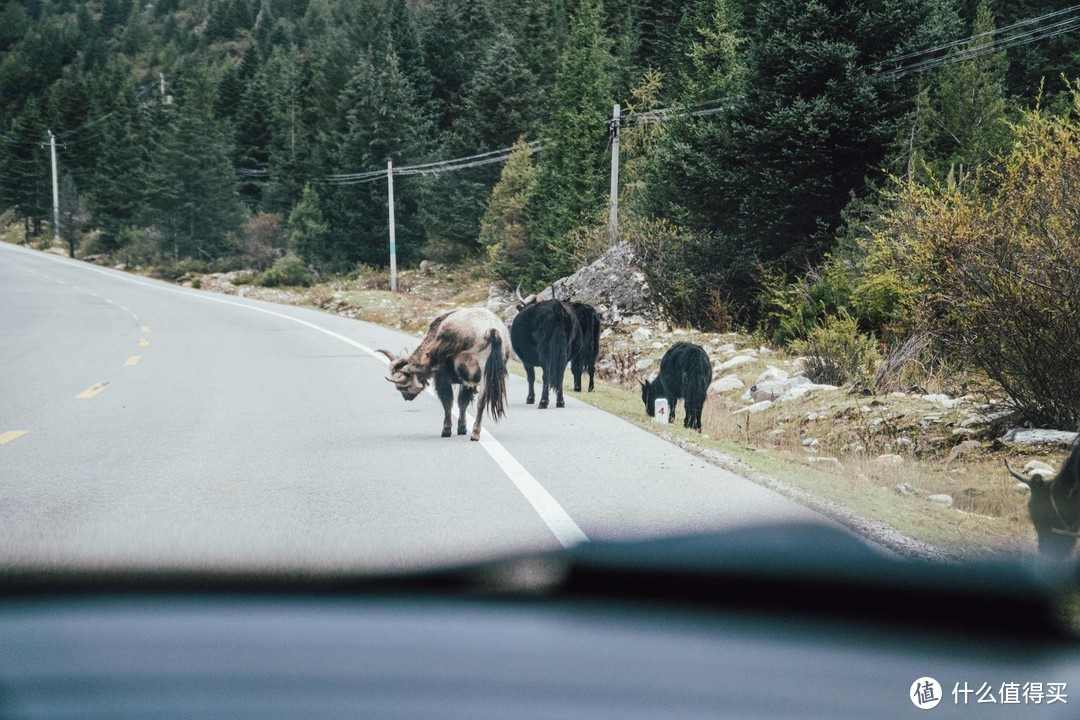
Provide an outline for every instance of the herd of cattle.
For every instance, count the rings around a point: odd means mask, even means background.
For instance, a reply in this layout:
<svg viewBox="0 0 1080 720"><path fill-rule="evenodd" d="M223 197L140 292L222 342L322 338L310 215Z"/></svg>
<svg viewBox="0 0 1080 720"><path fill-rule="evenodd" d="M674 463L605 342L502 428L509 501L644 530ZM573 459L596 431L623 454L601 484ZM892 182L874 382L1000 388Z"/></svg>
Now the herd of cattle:
<svg viewBox="0 0 1080 720"><path fill-rule="evenodd" d="M588 391L593 391L596 365L600 350L600 320L594 308L581 302L524 300L518 292L516 298L519 311L509 330L495 314L484 308L468 308L448 312L433 320L419 346L411 353L404 349L398 356L385 349L377 350L390 360L390 374L387 378L407 400L414 400L433 379L436 393L444 408L443 438L452 435L453 385L459 385L457 434L466 434L465 411L476 398L476 417L470 439L479 440L485 411L497 420L505 414L507 364L511 351L524 365L528 383L527 405L535 403L536 368L542 371L542 386L538 408L547 408L554 391L556 408L564 407L563 386L566 367L570 365L575 391L581 392L583 374L588 373ZM666 398L670 409L669 422L673 419L678 399L686 400L685 427L701 430L701 414L713 370L703 347L679 341L661 359L659 376L642 384L642 396L648 415L653 416L657 398Z"/></svg>
<svg viewBox="0 0 1080 720"><path fill-rule="evenodd" d="M433 320L423 340L413 353L404 350L398 355L379 349L390 360L390 380L407 401L416 398L434 377L435 390L444 407L443 438L452 435L453 385L459 385L457 434L466 434L466 411L475 397L477 410L471 440L479 440L485 411L497 420L505 414L507 365L512 350L525 367L528 383L527 405L535 403L535 369L542 370L542 387L539 408L548 408L550 393L554 390L556 407L564 407L563 382L566 365L570 363L575 392L582 389L582 374L589 372L588 390L593 391L595 370L600 348L600 321L594 309L586 304L559 300L525 301L517 294L519 312L508 331L504 322L487 309L473 308L451 311ZM1041 553L1057 557L1069 556L1080 537L1080 440L1074 444L1060 471L1049 480L1035 473L1029 479L1009 468L1010 473L1030 487L1029 513L1036 530ZM666 398L670 411L668 422L673 421L678 399L685 400L685 427L701 430L701 413L712 377L711 363L702 346L678 341L662 356L658 377L640 384L646 412L653 417L657 399Z"/></svg>

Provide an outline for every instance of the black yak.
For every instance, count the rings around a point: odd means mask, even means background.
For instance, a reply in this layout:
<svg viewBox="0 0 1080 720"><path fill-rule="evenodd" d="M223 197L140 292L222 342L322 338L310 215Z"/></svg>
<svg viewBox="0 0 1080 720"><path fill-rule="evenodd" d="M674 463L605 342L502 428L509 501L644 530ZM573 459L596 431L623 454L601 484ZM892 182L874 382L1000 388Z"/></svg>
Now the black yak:
<svg viewBox="0 0 1080 720"><path fill-rule="evenodd" d="M513 350L525 367L529 387L526 404L535 403L535 368L539 366L543 372L543 383L539 409L547 408L549 403L549 389L554 388L556 396L556 407L564 407L563 381L567 364L580 350L582 338L576 315L569 304L556 300L525 304L512 323L510 333Z"/></svg>
<svg viewBox="0 0 1080 720"><path fill-rule="evenodd" d="M665 354L661 360L659 374L654 380L641 382L642 398L649 416L655 416L655 402L657 398L667 398L669 410L668 422L672 422L675 415L677 401L681 398L686 401L684 427L701 431L701 416L708 388L712 380L712 368L708 355L701 346L686 342L676 342Z"/></svg>
<svg viewBox="0 0 1080 720"><path fill-rule="evenodd" d="M1006 460L1006 468L1016 478L1030 487L1029 513L1037 534L1038 546L1041 553L1060 559L1066 558L1073 550L1080 535L1080 437L1073 442L1071 449L1060 470L1052 479L1047 480L1036 470L1029 479L1012 469Z"/></svg>

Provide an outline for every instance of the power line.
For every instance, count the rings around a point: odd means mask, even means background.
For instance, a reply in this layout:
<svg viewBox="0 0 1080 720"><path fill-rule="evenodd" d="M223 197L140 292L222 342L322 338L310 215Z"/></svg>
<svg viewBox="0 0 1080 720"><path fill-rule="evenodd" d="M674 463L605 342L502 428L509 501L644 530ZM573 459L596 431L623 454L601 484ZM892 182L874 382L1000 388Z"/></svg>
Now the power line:
<svg viewBox="0 0 1080 720"><path fill-rule="evenodd" d="M867 66L879 68L883 65L899 62L923 55L946 50L959 46L969 44L984 37L998 35L1023 26L1041 22L1045 20L1069 14L1080 9L1080 5L1075 5L1043 15L1018 21L1009 25L1005 26L940 45L911 52L885 59Z"/></svg>

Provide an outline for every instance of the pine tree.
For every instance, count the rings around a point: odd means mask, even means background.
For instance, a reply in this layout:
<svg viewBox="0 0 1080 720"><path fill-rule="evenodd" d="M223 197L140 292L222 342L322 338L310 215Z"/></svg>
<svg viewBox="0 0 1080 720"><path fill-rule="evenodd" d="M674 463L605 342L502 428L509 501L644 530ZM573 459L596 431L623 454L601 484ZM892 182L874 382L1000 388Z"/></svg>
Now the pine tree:
<svg viewBox="0 0 1080 720"><path fill-rule="evenodd" d="M225 235L236 230L242 221L243 213L237 191L237 184L230 158L231 145L211 110L212 89L204 73L197 73L185 79L176 117L160 149L161 184L150 203L153 223L161 230L164 242L163 250L174 257L223 257L230 252Z"/></svg>
<svg viewBox="0 0 1080 720"><path fill-rule="evenodd" d="M554 89L551 95L552 119L544 132L547 145L540 157L535 195L535 212L529 228L530 234L547 248L550 253L544 267L537 267L535 279L553 280L575 269L574 245L569 233L579 226L591 222L604 205L608 175L605 165L607 122L612 105L608 72L610 58L608 41L601 32L599 9L592 0L583 0L572 22L570 41L560 58Z"/></svg>
<svg viewBox="0 0 1080 720"><path fill-rule="evenodd" d="M874 61L951 38L927 36L927 29L948 30L950 10L935 0L878 1L856 4L806 3L794 0L748 5L750 47L747 92L733 112L732 133L733 157L722 159L733 167L729 178L715 189L721 196L738 199L736 207L719 207L716 218L701 217L698 222L732 232L734 236L754 245L761 261L786 273L820 260L851 196L865 193L866 179L881 163L906 114L913 93L914 79L881 77L872 70Z"/></svg>
<svg viewBox="0 0 1080 720"><path fill-rule="evenodd" d="M481 225L479 240L486 250L492 275L513 285L528 284L532 278L532 269L537 251L529 232L529 211L530 201L536 185L537 172L532 160L532 151L520 140L514 145L514 150L501 172L499 180L492 192Z"/></svg>
<svg viewBox="0 0 1080 720"><path fill-rule="evenodd" d="M510 146L520 135L535 140L540 133L537 112L540 98L536 95L533 75L525 65L516 40L509 32L501 31L495 37L465 89L462 110L449 132L445 133L439 157L448 158L468 156ZM443 174L427 182L421 207L422 219L426 234L425 256L442 261L453 261L474 253L481 220L491 190L498 178L498 166L493 164Z"/></svg>
<svg viewBox="0 0 1080 720"><path fill-rule="evenodd" d="M951 174L957 180L970 169L986 160L995 152L1005 148L1010 138L1006 123L1005 78L1007 63L1004 51L992 52L994 45L994 19L987 0L980 0L972 32L973 42L952 52L953 59L976 53L975 58L946 65L940 72L939 80L931 86L922 89L917 97L915 119L906 139L911 173L921 172L924 165L941 181Z"/></svg>

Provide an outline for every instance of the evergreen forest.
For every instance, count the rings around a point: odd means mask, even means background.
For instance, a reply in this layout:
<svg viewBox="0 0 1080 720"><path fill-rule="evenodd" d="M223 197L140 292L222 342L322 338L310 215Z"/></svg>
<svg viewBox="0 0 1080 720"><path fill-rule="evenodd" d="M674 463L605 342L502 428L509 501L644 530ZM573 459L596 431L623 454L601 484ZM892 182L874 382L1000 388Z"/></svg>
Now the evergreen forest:
<svg viewBox="0 0 1080 720"><path fill-rule="evenodd" d="M1080 287L1074 272L1080 257L1080 6L1059 0L696 0L678 4L656 0L24 0L3 3L0 17L0 209L27 241L54 230L50 138L56 140L60 236L76 256L100 255L167 274L192 267L267 269L287 261L327 276L388 264L387 162L393 162L398 263L480 261L492 278L531 292L599 257L613 240L608 221L612 139L618 133L620 154L618 239L632 243L675 320L707 329L753 328L779 344L810 344L824 357L831 342L867 347L869 353L915 339L961 352L1007 388L1065 334L1076 341ZM1042 403L1031 412L1062 424L1080 422L1076 405L1047 411ZM1026 353L1006 367L987 367L1008 341ZM1063 381L1080 396L1072 352L1062 348ZM1014 332L1003 319L1021 303L1030 310Z"/></svg>

